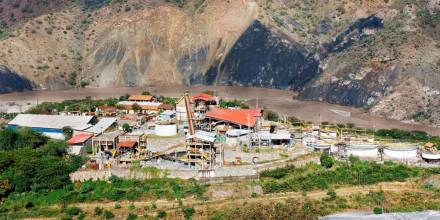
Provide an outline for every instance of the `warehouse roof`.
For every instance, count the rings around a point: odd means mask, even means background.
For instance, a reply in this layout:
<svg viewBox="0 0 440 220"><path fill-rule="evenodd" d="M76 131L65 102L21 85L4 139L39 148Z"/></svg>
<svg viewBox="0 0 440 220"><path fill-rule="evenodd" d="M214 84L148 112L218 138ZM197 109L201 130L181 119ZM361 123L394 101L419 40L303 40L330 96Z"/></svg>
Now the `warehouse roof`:
<svg viewBox="0 0 440 220"><path fill-rule="evenodd" d="M18 114L13 120L8 123L10 125L14 125L23 127L44 128L62 129L64 127L68 126L75 130L84 130L89 128L92 126L90 123L94 116L83 116L49 115L27 114Z"/></svg>
<svg viewBox="0 0 440 220"><path fill-rule="evenodd" d="M91 134L79 134L74 136L66 142L68 143L66 144L73 145L78 144L82 144L86 142L88 142L86 141L93 137L93 135Z"/></svg>
<svg viewBox="0 0 440 220"><path fill-rule="evenodd" d="M257 122L257 117L261 117L262 113L261 109L228 109L216 108L206 113L206 117L230 122L235 124L248 126L249 125L250 127L254 127L256 122Z"/></svg>
<svg viewBox="0 0 440 220"><path fill-rule="evenodd" d="M100 134L104 132L110 127L117 121L117 118L101 118L98 123L92 127L84 131L96 134Z"/></svg>

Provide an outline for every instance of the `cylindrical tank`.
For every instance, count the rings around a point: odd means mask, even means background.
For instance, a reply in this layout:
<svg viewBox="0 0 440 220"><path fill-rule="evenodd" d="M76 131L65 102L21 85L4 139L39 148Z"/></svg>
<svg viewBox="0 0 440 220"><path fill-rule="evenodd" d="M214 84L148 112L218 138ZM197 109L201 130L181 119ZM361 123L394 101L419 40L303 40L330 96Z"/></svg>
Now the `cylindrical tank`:
<svg viewBox="0 0 440 220"><path fill-rule="evenodd" d="M384 155L385 155L392 158L402 160L413 159L417 157L418 151L418 147L414 145L396 145L392 146L388 146L383 149Z"/></svg>
<svg viewBox="0 0 440 220"><path fill-rule="evenodd" d="M168 137L169 136L173 136L177 135L177 125L175 124L156 124L155 127L155 134L158 136Z"/></svg>
<svg viewBox="0 0 440 220"><path fill-rule="evenodd" d="M435 160L439 161L440 159L440 154L438 154L426 151L423 151L421 156L422 156L423 159L428 160Z"/></svg>
<svg viewBox="0 0 440 220"><path fill-rule="evenodd" d="M347 156L354 155L352 156L363 157L375 157L379 155L378 146L373 144L351 144L346 147L346 152L345 152Z"/></svg>
<svg viewBox="0 0 440 220"><path fill-rule="evenodd" d="M314 151L318 151L321 152L330 153L331 148L331 144L323 143L317 143L313 146L314 150Z"/></svg>

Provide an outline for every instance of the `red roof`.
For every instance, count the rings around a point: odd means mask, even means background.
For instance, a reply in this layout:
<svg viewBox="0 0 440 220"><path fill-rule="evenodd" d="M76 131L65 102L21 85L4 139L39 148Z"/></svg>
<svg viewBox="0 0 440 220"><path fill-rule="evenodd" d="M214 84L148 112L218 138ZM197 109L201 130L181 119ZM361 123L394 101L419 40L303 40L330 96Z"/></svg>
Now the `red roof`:
<svg viewBox="0 0 440 220"><path fill-rule="evenodd" d="M82 144L86 142L88 140L94 136L91 134L77 134L67 141L67 144L71 145L78 144Z"/></svg>
<svg viewBox="0 0 440 220"><path fill-rule="evenodd" d="M117 144L118 147L122 147L133 148L137 143L137 141L122 141Z"/></svg>
<svg viewBox="0 0 440 220"><path fill-rule="evenodd" d="M204 93L200 93L192 97L192 100L197 101L195 100L208 101L214 101L215 99L214 97L208 94Z"/></svg>
<svg viewBox="0 0 440 220"><path fill-rule="evenodd" d="M254 127L257 120L257 117L261 117L262 113L261 109L228 109L216 108L206 113L206 117L212 118L217 120L221 120L231 122L235 124L241 125L248 126L248 124L252 127Z"/></svg>

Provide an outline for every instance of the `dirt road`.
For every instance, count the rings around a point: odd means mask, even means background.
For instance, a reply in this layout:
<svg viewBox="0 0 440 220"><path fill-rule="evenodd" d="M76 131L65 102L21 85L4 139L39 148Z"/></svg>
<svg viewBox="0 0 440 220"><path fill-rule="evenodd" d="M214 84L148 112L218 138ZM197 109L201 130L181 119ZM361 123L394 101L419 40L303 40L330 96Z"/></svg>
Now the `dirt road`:
<svg viewBox="0 0 440 220"><path fill-rule="evenodd" d="M180 97L186 90L193 94L206 90L215 91L221 97L227 99L245 99L254 107L266 108L276 111L284 117L291 115L303 120L310 121L316 123L322 122L343 123L354 123L356 126L373 129L388 128L396 128L408 130L422 130L434 135L440 135L440 128L431 127L422 125L405 123L380 117L371 116L362 109L336 105L321 102L301 101L293 98L297 95L291 91L272 89L245 87L203 86L194 86L190 87L180 86L175 86L171 87L135 87L113 88L94 88L76 89L56 91L34 91L30 92L6 94L0 95L0 104L6 106L11 102L23 105L32 104L45 101L60 101L68 99L77 99L89 96L93 98L100 98L117 97L128 93L133 94L149 91L154 94L175 97Z"/></svg>

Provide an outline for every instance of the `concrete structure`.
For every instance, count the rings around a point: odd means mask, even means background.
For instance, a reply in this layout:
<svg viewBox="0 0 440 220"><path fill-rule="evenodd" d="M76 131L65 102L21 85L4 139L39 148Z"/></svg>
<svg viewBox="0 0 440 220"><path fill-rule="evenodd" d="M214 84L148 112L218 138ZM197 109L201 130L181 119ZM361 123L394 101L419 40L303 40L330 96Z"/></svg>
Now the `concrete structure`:
<svg viewBox="0 0 440 220"><path fill-rule="evenodd" d="M75 133L88 129L92 127L95 119L93 116L73 116L51 115L45 115L23 114L18 114L13 120L8 123L8 127L13 128L22 127L26 127L30 128L35 131L41 132L51 138L63 140L65 139L62 129L64 127L71 127Z"/></svg>
<svg viewBox="0 0 440 220"><path fill-rule="evenodd" d="M394 159L401 160L405 160L414 159L417 157L418 153L418 146L417 146L410 144L396 144L398 145L394 145L386 146L383 150L384 155Z"/></svg>
<svg viewBox="0 0 440 220"><path fill-rule="evenodd" d="M345 155L347 156L351 156L351 155L363 158L370 158L379 156L379 150L377 145L373 144L366 144L361 143L357 144L349 144L345 149Z"/></svg>
<svg viewBox="0 0 440 220"><path fill-rule="evenodd" d="M293 140L292 135L288 131L282 130L277 131L272 133L268 130L262 130L264 131L259 131L251 134L251 145L254 146L278 146L282 145L286 146L290 146L293 144Z"/></svg>

